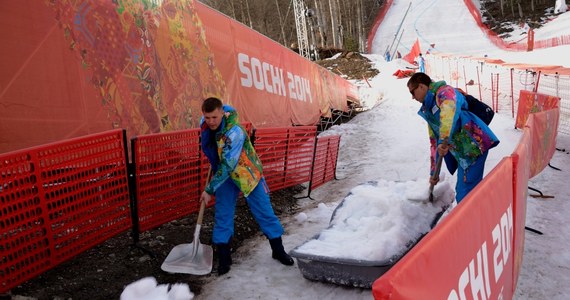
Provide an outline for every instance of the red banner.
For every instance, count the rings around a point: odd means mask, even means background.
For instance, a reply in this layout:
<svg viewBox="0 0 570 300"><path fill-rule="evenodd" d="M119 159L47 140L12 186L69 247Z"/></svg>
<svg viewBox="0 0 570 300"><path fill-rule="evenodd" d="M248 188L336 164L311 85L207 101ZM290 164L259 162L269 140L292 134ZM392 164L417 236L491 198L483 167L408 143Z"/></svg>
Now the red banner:
<svg viewBox="0 0 570 300"><path fill-rule="evenodd" d="M505 157L484 179L448 216L429 233L391 269L377 280L373 286L374 299L475 299L482 298L511 299L513 294L513 280L512 276L513 264L513 217L512 160Z"/></svg>
<svg viewBox="0 0 570 300"><path fill-rule="evenodd" d="M526 217L526 206L528 187L528 180L530 173L532 135L532 131L527 126L524 130L519 143L511 155L513 163L513 187L515 198L514 197L513 214L514 223L513 230L513 253L514 257L513 262L513 293L516 288L518 277L522 264L524 249Z"/></svg>
<svg viewBox="0 0 570 300"><path fill-rule="evenodd" d="M346 110L348 98L358 102L358 96L349 82L238 22L194 0L141 1L137 0L112 1L84 0L39 1L33 0L3 2L0 12L0 55L2 62L0 77L0 100L4 106L0 113L0 153L115 128L125 128L129 138L140 135L192 128L196 128L201 116L201 101L207 97L216 96L235 106L240 113L242 122L251 122L254 127L282 127L296 125L315 125L322 115L328 115L331 109Z"/></svg>
<svg viewBox="0 0 570 300"><path fill-rule="evenodd" d="M315 64L309 63L306 59L261 35L243 24L234 21L203 4L196 2L197 12L203 22L207 39L216 60L220 59L225 63L216 65L227 84L229 100L242 114L246 120L251 122L257 127L267 127L316 124L321 115L327 115L331 109L346 110L347 92L351 90L351 84L342 78ZM352 98L357 99L357 94L351 93Z"/></svg>

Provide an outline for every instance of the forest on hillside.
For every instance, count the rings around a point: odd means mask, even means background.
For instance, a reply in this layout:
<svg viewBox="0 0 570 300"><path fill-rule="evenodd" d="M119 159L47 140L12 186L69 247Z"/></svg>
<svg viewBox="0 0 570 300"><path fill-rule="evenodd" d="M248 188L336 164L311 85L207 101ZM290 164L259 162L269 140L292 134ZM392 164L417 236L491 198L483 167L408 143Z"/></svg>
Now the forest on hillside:
<svg viewBox="0 0 570 300"><path fill-rule="evenodd" d="M215 9L278 42L284 46L296 49L298 44L294 5L295 1L304 4L304 12L309 44L321 49L338 49L365 52L367 36L374 22L378 12L385 0L241 0L201 0L201 2Z"/></svg>

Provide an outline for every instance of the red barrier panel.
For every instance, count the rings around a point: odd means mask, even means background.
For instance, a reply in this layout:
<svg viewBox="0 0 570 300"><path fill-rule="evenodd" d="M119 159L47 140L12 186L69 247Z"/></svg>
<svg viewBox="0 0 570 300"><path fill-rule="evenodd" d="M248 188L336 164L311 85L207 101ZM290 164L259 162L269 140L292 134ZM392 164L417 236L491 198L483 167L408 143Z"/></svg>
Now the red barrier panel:
<svg viewBox="0 0 570 300"><path fill-rule="evenodd" d="M340 136L336 135L334 136L318 137L315 152L314 165L311 180L310 190L314 189L335 178L336 167L340 142Z"/></svg>
<svg viewBox="0 0 570 300"><path fill-rule="evenodd" d="M200 143L200 128L166 133L142 136L132 139L132 151L135 167L137 210L140 232L145 231L156 227L170 221L175 220L192 213L198 211L200 194L205 189L205 180L209 164L202 153Z"/></svg>
<svg viewBox="0 0 570 300"><path fill-rule="evenodd" d="M513 252L514 256L513 263L513 295L516 288L518 278L522 264L524 250L526 215L526 207L528 187L528 179L530 176L531 150L532 140L532 133L529 127L525 128L517 146L511 155L513 163L513 186L514 194L513 217Z"/></svg>
<svg viewBox="0 0 570 300"><path fill-rule="evenodd" d="M2 186L0 186L0 201L2 205L0 217L0 248L2 255L2 264L0 268L0 293L3 293L23 282L130 228L129 197L125 135L124 130L114 130L108 132L96 134L0 155L0 173L2 177Z"/></svg>
<svg viewBox="0 0 570 300"><path fill-rule="evenodd" d="M516 120L515 124L515 128L523 128L530 114L533 113L543 111L550 109L559 107L560 98L555 96L547 95L525 90L520 90Z"/></svg>
<svg viewBox="0 0 570 300"><path fill-rule="evenodd" d="M372 291L375 299L476 299L480 298L511 299L514 289L512 276L513 264L513 191L512 187L513 177L513 161L509 158L504 158L473 191L439 224L430 232L409 252L387 272L373 283Z"/></svg>
<svg viewBox="0 0 570 300"><path fill-rule="evenodd" d="M531 114L526 124L532 130L532 140L530 172L530 178L534 177L542 171L548 164L556 149L556 139L560 112L558 108L557 108Z"/></svg>
<svg viewBox="0 0 570 300"><path fill-rule="evenodd" d="M310 181L311 177L316 133L316 126L302 126L300 127L276 128L260 128L255 131L254 147L263 165L263 173L270 189L275 190L281 189Z"/></svg>

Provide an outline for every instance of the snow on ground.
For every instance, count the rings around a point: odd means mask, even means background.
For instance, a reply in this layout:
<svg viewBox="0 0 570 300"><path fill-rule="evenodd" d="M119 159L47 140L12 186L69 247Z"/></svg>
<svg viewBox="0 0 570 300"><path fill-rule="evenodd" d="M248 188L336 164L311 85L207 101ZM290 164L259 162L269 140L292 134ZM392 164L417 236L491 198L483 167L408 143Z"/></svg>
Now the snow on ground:
<svg viewBox="0 0 570 300"><path fill-rule="evenodd" d="M410 1L395 0L394 5L379 28L373 49L375 53L368 56L382 73L370 80L371 88L365 83L358 82L362 99L369 110L358 115L348 123L332 127L326 134L341 134L341 140L336 179L310 192L312 197L299 200L302 213L282 221L286 231L283 237L285 248L291 251L328 228L332 213L354 188L372 180L388 182L428 181L429 159L429 147L425 122L416 113L420 105L412 99L406 87L406 79L397 79L391 74L400 67L399 61L384 62L382 56L386 46L386 38L391 39ZM539 189L545 194L555 196L550 199L528 197L527 225L545 234L541 235L527 231L522 268L515 295L515 299L566 299L570 293L570 251L570 226L566 221L570 208L568 180L570 176L570 136L559 135L556 147L565 151L556 151L550 163L561 171L548 167L540 174L530 180L529 186ZM302 276L297 264L292 267L283 266L271 257L271 251L267 240L261 236L247 242L233 255L234 263L230 272L209 282L194 299L372 299L371 290L310 281ZM485 38L460 0L425 0L414 2L404 24L405 32L402 44L410 47L417 36L422 43L434 43L443 52L463 54L487 53L499 56L506 61L564 65L570 67L570 58L567 54L568 46L539 51L521 53L509 53L495 49ZM514 129L514 121L509 115L498 113L490 126L502 142L491 150L486 165L486 174L503 157L509 155L517 144L521 133ZM561 35L570 34L570 23L552 21L544 27ZM454 187L456 178L441 168L445 181ZM346 249L343 240L338 240L339 249ZM402 218L395 218L395 222L409 222ZM568 21L569 13L561 15Z"/></svg>

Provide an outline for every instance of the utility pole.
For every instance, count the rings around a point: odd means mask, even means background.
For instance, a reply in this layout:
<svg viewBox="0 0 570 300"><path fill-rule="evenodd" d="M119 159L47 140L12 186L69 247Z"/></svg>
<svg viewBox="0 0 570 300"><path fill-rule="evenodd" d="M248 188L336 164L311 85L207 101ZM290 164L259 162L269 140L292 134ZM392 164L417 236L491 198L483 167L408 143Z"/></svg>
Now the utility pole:
<svg viewBox="0 0 570 300"><path fill-rule="evenodd" d="M293 1L295 17L296 28L298 40L298 44L299 54L307 59L311 59L311 55L310 55L308 39L306 21L305 15L307 10L305 5L304 0L291 0Z"/></svg>

